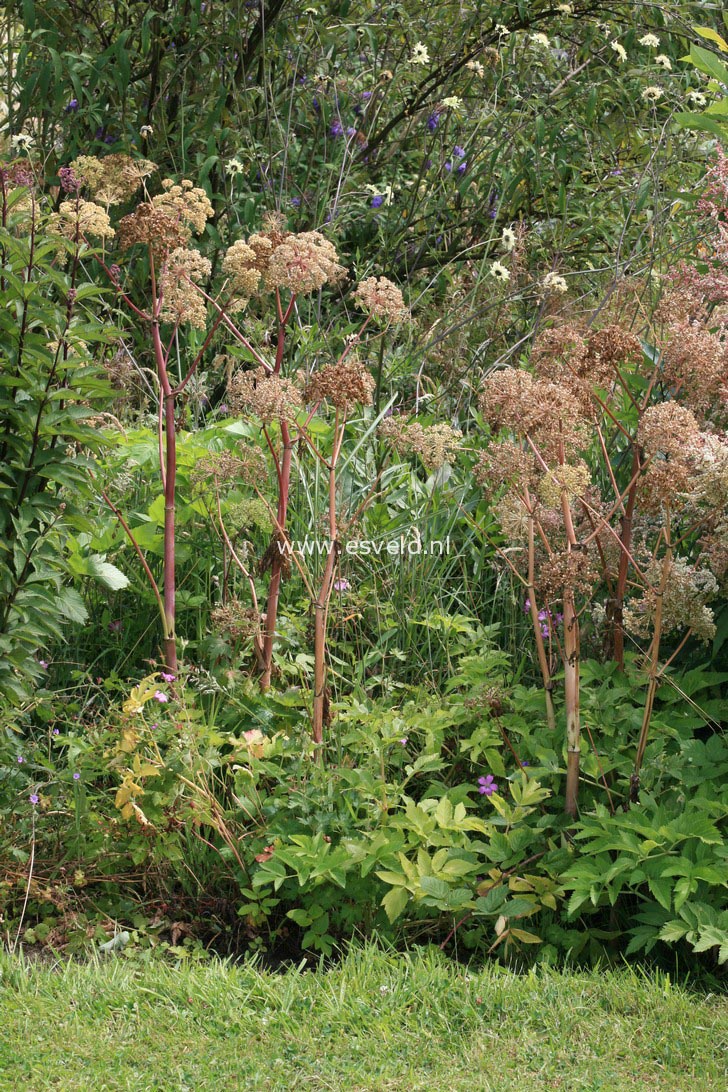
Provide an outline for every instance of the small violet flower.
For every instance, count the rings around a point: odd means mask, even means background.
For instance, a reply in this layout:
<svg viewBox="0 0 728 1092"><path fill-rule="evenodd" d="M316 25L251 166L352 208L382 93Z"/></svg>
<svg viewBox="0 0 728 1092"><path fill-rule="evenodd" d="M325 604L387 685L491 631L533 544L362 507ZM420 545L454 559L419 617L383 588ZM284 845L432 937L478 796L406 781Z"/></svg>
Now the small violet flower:
<svg viewBox="0 0 728 1092"><path fill-rule="evenodd" d="M486 776L482 776L478 778L478 794L490 796L498 791L498 787L491 773Z"/></svg>
<svg viewBox="0 0 728 1092"><path fill-rule="evenodd" d="M81 776L79 772L74 772L73 775L73 780L77 782L80 778L80 776Z"/></svg>
<svg viewBox="0 0 728 1092"><path fill-rule="evenodd" d="M461 146L456 145L453 150L453 156L459 159L463 159L465 155L465 149Z"/></svg>
<svg viewBox="0 0 728 1092"><path fill-rule="evenodd" d="M47 670L49 666L49 662L42 659L38 661L40 666L45 670Z"/></svg>
<svg viewBox="0 0 728 1092"><path fill-rule="evenodd" d="M426 123L427 127L430 132L434 132L437 128L439 122L440 114L436 112L432 112L429 116Z"/></svg>
<svg viewBox="0 0 728 1092"><path fill-rule="evenodd" d="M38 794L34 793L29 795L29 799L31 803L31 804L36 805L39 803L39 798Z"/></svg>
<svg viewBox="0 0 728 1092"><path fill-rule="evenodd" d="M25 758L21 755L17 756L17 761L20 765L21 764L25 762Z"/></svg>
<svg viewBox="0 0 728 1092"><path fill-rule="evenodd" d="M345 592L349 590L351 586L349 581L345 578L342 577L334 581L333 587L335 591L340 592Z"/></svg>
<svg viewBox="0 0 728 1092"><path fill-rule="evenodd" d="M163 691L157 690L154 695L154 699L161 703L165 703L169 701L168 697Z"/></svg>
<svg viewBox="0 0 728 1092"><path fill-rule="evenodd" d="M175 679L175 675L171 673L166 672L162 672L161 677L164 682L169 683L173 682Z"/></svg>
<svg viewBox="0 0 728 1092"><path fill-rule="evenodd" d="M371 202L371 207L376 208L381 207L385 199L383 195L373 195Z"/></svg>

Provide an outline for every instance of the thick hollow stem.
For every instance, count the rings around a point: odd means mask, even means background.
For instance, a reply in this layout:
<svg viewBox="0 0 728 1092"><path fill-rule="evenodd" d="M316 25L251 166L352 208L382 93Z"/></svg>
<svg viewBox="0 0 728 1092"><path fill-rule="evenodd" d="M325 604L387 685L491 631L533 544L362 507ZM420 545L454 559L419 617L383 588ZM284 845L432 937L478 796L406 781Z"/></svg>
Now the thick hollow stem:
<svg viewBox="0 0 728 1092"><path fill-rule="evenodd" d="M260 681L261 689L266 690L270 688L272 675L273 651L284 559L284 555L279 552L271 559L271 572L266 612L266 630L263 642L263 662L264 666ZM281 420L281 432L283 447L278 478L278 487L279 493L276 517L279 539L285 531L290 487L290 478L293 447L288 422ZM279 543L283 547L283 539Z"/></svg>
<svg viewBox="0 0 728 1092"><path fill-rule="evenodd" d="M665 588L667 583L672 565L672 547L670 541L669 518L665 528L667 548L664 556L659 586L656 595L653 634L649 652L649 660L648 687L635 761L635 775L639 776L648 739L649 729L655 698L660 676L659 665L659 658L662 630L663 606Z"/></svg>
<svg viewBox="0 0 728 1092"><path fill-rule="evenodd" d="M564 631L564 665L565 671L564 690L566 717L567 765L565 804L565 812L574 817L577 811L579 777L580 745L579 670L580 644L579 623L575 608L573 588L565 588L563 595Z"/></svg>
<svg viewBox="0 0 728 1092"><path fill-rule="evenodd" d="M163 595L165 622L164 648L165 664L170 672L177 673L176 612L176 550L175 533L176 463L176 440L175 397L168 378L165 355L160 336L158 320L152 322L152 334L156 361L164 407L164 431L165 453L164 476L164 552Z"/></svg>
<svg viewBox="0 0 728 1092"><path fill-rule="evenodd" d="M535 581L535 560L534 519L530 515L528 525L528 596L538 659L543 681L545 699L547 723L550 730L554 731L556 726L553 698L553 686L551 674L544 644L536 600Z"/></svg>
<svg viewBox="0 0 728 1092"><path fill-rule="evenodd" d="M620 670L624 670L624 647L623 606L628 574L632 534L632 525L636 500L640 461L639 450L635 444L633 454L631 484L621 524L620 542L622 547L620 555L615 595L611 608L612 644L613 657Z"/></svg>

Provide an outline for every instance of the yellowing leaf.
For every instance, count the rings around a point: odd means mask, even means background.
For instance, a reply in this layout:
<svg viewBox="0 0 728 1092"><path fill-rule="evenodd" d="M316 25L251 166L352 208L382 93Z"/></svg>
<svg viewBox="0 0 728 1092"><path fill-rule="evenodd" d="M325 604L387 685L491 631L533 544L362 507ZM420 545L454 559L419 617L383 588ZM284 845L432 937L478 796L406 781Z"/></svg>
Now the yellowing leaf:
<svg viewBox="0 0 728 1092"><path fill-rule="evenodd" d="M520 940L524 943L531 944L541 944L543 939L534 934L518 928L512 928L510 932L512 936Z"/></svg>
<svg viewBox="0 0 728 1092"><path fill-rule="evenodd" d="M723 53L728 53L728 44L714 29L707 27L693 27L694 31L702 37L715 43Z"/></svg>

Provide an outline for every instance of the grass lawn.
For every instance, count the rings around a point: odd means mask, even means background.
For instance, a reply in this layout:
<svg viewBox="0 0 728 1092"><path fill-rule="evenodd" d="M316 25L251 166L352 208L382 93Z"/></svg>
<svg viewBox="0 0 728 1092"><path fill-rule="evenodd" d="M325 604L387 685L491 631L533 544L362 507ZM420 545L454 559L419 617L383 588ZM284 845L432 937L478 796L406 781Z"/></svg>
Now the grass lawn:
<svg viewBox="0 0 728 1092"><path fill-rule="evenodd" d="M661 975L649 979L629 970L565 974L546 969L519 977L495 965L469 972L431 951L403 956L369 948L351 951L340 966L328 971L293 970L280 975L218 962L177 969L157 961L148 966L115 955L100 963L51 965L31 964L0 955L0 1089L158 1092L315 1089L354 1092L361 1090L458 1090L606 1089L724 1090L728 1085L728 999L688 992Z"/></svg>

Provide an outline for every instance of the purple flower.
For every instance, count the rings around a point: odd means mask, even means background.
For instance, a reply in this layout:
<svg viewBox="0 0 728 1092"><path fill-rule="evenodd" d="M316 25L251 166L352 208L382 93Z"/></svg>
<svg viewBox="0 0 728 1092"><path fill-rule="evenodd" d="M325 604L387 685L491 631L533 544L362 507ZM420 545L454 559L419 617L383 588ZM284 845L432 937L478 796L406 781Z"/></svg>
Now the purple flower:
<svg viewBox="0 0 728 1092"><path fill-rule="evenodd" d="M301 198L295 196L291 198L291 205L294 207L300 207L301 203Z"/></svg>
<svg viewBox="0 0 728 1092"><path fill-rule="evenodd" d="M465 149L461 146L455 146L453 150L453 156L459 159L464 158L465 154Z"/></svg>
<svg viewBox="0 0 728 1092"><path fill-rule="evenodd" d="M545 609L543 609L538 612L538 617L539 621L543 622L547 620L549 616L549 612Z"/></svg>
<svg viewBox="0 0 728 1092"><path fill-rule="evenodd" d="M541 626L541 632L543 637L548 637L550 632L549 627L547 624L545 624Z"/></svg>
<svg viewBox="0 0 728 1092"><path fill-rule="evenodd" d="M557 624L563 622L563 614L559 612L555 615L555 620Z"/></svg>
<svg viewBox="0 0 728 1092"><path fill-rule="evenodd" d="M49 662L42 659L38 661L40 666L45 670L47 670L49 666Z"/></svg>
<svg viewBox="0 0 728 1092"><path fill-rule="evenodd" d="M342 126L339 120L335 120L332 124L330 128L330 133L332 137L337 138L341 136L344 131Z"/></svg>
<svg viewBox="0 0 728 1092"><path fill-rule="evenodd" d="M53 728L52 733L52 735L57 736L60 734L60 729L56 727L57 728Z"/></svg>
<svg viewBox="0 0 728 1092"><path fill-rule="evenodd" d="M159 690L155 690L154 699L161 703L165 703L169 701L168 696L163 692Z"/></svg>
<svg viewBox="0 0 728 1092"><path fill-rule="evenodd" d="M357 130L355 126L349 126L346 130L346 135L350 138L356 135Z"/></svg>
<svg viewBox="0 0 728 1092"><path fill-rule="evenodd" d="M438 112L434 112L429 115L426 123L427 127L430 132L434 132L437 128L439 121L440 115Z"/></svg>
<svg viewBox="0 0 728 1092"><path fill-rule="evenodd" d="M38 794L34 793L29 795L29 799L31 803L31 804L36 805L39 803L39 798Z"/></svg>
<svg viewBox="0 0 728 1092"><path fill-rule="evenodd" d="M20 765L21 764L25 762L25 758L21 755L17 756L17 761Z"/></svg>
<svg viewBox="0 0 728 1092"><path fill-rule="evenodd" d="M345 592L349 590L351 586L348 580L342 577L334 581L333 587L335 591L340 592Z"/></svg>
<svg viewBox="0 0 728 1092"><path fill-rule="evenodd" d="M122 630L122 623L121 619L116 619L108 623L108 628L109 632L114 633L120 633Z"/></svg>
<svg viewBox="0 0 728 1092"><path fill-rule="evenodd" d="M479 794L488 796L492 795L498 791L498 787L491 773L486 776L482 776L478 778L478 790Z"/></svg>
<svg viewBox="0 0 728 1092"><path fill-rule="evenodd" d="M312 105L315 112L318 113L320 112L320 106L318 98L315 96L313 96L312 101Z"/></svg>
<svg viewBox="0 0 728 1092"><path fill-rule="evenodd" d="M369 100L372 96L372 92L370 91L366 91L362 93L361 98L365 100Z"/></svg>
<svg viewBox="0 0 728 1092"><path fill-rule="evenodd" d="M153 730L158 728L158 724L155 722L150 725L150 729L152 729Z"/></svg>
<svg viewBox="0 0 728 1092"><path fill-rule="evenodd" d="M530 598L526 598L524 605L524 611L525 613L529 613L531 608L531 603Z"/></svg>
<svg viewBox="0 0 728 1092"><path fill-rule="evenodd" d="M467 161L464 161L459 164L457 168L457 172L462 175L467 169Z"/></svg>
<svg viewBox="0 0 728 1092"><path fill-rule="evenodd" d="M161 675L162 680L167 683L172 683L175 679L175 675L171 673L167 672L162 672Z"/></svg>
<svg viewBox="0 0 728 1092"><path fill-rule="evenodd" d="M81 778L79 777L81 776L79 772L74 772L73 775L73 780L77 781Z"/></svg>
<svg viewBox="0 0 728 1092"><path fill-rule="evenodd" d="M429 158L425 161L424 165L425 169L431 169L433 165L433 161Z"/></svg>
<svg viewBox="0 0 728 1092"><path fill-rule="evenodd" d="M376 208L381 207L385 199L383 195L373 195L371 202L371 207Z"/></svg>
<svg viewBox="0 0 728 1092"><path fill-rule="evenodd" d="M444 164L444 167L445 171L450 172L452 171L452 162L448 161Z"/></svg>
<svg viewBox="0 0 728 1092"><path fill-rule="evenodd" d="M408 742L408 737L404 737L399 740L399 742L402 746L406 746Z"/></svg>
<svg viewBox="0 0 728 1092"><path fill-rule="evenodd" d="M74 98L69 101L69 102L65 108L65 113L75 112L78 108L78 100Z"/></svg>

